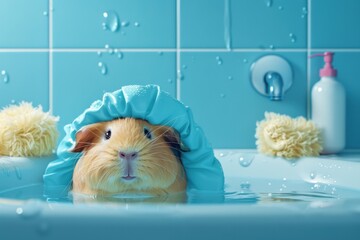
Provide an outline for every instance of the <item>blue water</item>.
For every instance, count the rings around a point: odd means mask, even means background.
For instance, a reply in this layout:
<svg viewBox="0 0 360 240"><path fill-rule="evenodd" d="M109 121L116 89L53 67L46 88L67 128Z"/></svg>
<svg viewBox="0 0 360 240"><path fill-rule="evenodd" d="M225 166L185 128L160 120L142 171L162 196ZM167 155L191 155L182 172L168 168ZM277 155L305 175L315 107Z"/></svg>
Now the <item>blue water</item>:
<svg viewBox="0 0 360 240"><path fill-rule="evenodd" d="M182 194L172 195L160 197L156 197L145 195L120 195L104 197L69 193L66 197L60 198L48 198L43 195L43 184L33 184L24 186L19 188L4 190L0 191L0 202L4 200L24 200L35 199L50 202L58 202L75 204L82 203L116 203L120 204L127 203L149 203L204 204L276 204L286 203L287 204L310 203L319 203L317 202L333 203L337 201L352 199L360 199L360 191L342 188L328 184L312 183L297 181L289 181L285 179L279 180L229 178L227 178L224 193L215 193L192 191Z"/></svg>

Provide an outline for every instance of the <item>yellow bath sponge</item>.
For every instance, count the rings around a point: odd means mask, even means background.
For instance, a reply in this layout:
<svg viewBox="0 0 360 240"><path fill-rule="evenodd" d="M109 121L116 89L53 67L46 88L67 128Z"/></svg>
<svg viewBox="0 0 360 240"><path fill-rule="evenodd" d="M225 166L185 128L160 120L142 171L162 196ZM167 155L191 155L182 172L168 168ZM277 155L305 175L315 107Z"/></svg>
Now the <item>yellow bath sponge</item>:
<svg viewBox="0 0 360 240"><path fill-rule="evenodd" d="M265 112L265 119L257 123L256 136L257 140L256 143L259 152L269 155L287 158L296 158L304 156L318 156L322 149L320 138L320 131L315 126L313 122L309 121L302 117L299 117L294 119L289 117L289 116Z"/></svg>
<svg viewBox="0 0 360 240"><path fill-rule="evenodd" d="M43 111L41 106L34 108L31 103L23 102L18 105L12 105L0 111L0 155L5 156L41 156L50 155L55 147L57 141L58 135L56 124L59 118L44 112Z"/></svg>

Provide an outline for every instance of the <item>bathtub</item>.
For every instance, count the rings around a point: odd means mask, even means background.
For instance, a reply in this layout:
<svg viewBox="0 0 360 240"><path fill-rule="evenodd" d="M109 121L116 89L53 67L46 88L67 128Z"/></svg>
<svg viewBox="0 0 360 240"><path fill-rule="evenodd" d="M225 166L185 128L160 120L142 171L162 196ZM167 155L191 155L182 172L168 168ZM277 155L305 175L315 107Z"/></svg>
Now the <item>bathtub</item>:
<svg viewBox="0 0 360 240"><path fill-rule="evenodd" d="M350 153L293 160L267 157L250 150L216 150L215 154L223 166L226 182L226 194L221 196L209 193L199 193L189 192L185 202L157 202L124 200L117 202L82 201L74 203L42 197L42 174L48 162L56 156L36 159L0 157L0 239L68 239L72 238L85 239L103 239L107 237L132 240L137 239L266 239L360 239L360 153Z"/></svg>

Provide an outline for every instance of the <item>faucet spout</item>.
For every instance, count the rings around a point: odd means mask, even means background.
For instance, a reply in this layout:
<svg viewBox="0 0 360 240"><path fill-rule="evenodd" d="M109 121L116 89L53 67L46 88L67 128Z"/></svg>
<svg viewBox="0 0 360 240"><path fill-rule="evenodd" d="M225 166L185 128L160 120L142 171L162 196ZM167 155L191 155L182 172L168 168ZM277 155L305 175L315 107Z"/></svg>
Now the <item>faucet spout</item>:
<svg viewBox="0 0 360 240"><path fill-rule="evenodd" d="M284 84L281 75L276 72L275 72L269 71L271 72L267 72L264 77L265 87L265 91L268 96L269 96L270 100L275 101L281 101L283 96L283 86Z"/></svg>

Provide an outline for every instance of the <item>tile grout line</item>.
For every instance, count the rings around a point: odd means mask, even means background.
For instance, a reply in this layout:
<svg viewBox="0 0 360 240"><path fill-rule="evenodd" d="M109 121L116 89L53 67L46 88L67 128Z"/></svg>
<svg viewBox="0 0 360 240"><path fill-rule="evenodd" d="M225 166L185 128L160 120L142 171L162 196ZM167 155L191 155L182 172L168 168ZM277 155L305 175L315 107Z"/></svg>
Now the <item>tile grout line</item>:
<svg viewBox="0 0 360 240"><path fill-rule="evenodd" d="M50 114L53 114L53 0L49 0L49 10L48 14L49 18L49 47L49 70L48 68L49 74L49 110Z"/></svg>
<svg viewBox="0 0 360 240"><path fill-rule="evenodd" d="M181 74L180 63L181 59L180 54L180 0L176 0L176 74L176 98L179 100L181 100Z"/></svg>
<svg viewBox="0 0 360 240"><path fill-rule="evenodd" d="M307 111L307 119L311 119L311 80L310 82L311 76L311 60L309 57L311 53L311 39L312 41L311 34L311 13L312 15L311 6L311 0L307 0L307 13L308 11L307 18L307 55L306 59L307 67L307 101L306 105Z"/></svg>

